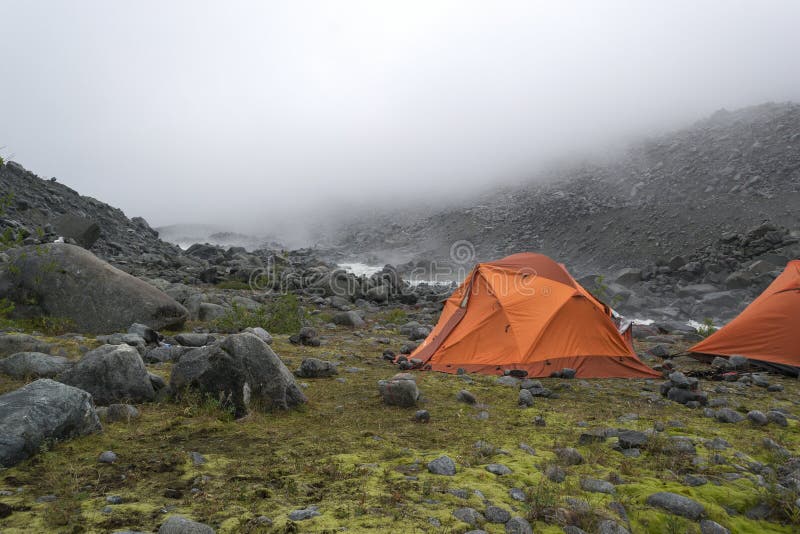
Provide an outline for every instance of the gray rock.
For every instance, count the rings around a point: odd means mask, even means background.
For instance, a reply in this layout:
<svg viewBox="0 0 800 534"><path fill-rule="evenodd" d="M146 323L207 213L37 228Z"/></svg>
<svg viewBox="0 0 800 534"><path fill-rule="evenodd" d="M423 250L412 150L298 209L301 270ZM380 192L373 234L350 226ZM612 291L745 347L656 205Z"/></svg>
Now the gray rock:
<svg viewBox="0 0 800 534"><path fill-rule="evenodd" d="M59 356L52 356L47 354L36 352L20 352L7 357L0 360L0 373L19 379L31 377L40 378L52 378L65 371L70 367L71 363L66 358Z"/></svg>
<svg viewBox="0 0 800 534"><path fill-rule="evenodd" d="M413 375L406 373L400 373L388 380L382 380L378 382L379 391L385 404L403 407L411 407L415 406L419 398L420 394Z"/></svg>
<svg viewBox="0 0 800 534"><path fill-rule="evenodd" d="M49 316L68 320L72 328L79 332L100 333L124 330L133 323L147 324L156 330L180 326L188 317L188 311L166 294L151 285L108 264L81 247L65 244L46 244L9 250L10 261L0 272L0 297L7 297L18 305L14 313L18 316ZM10 271L9 265L16 267Z"/></svg>
<svg viewBox="0 0 800 534"><path fill-rule="evenodd" d="M138 323L133 323L128 329L128 334L134 334L139 336L143 339L145 343L149 344L153 344L158 343L160 335L154 330L148 326Z"/></svg>
<svg viewBox="0 0 800 534"><path fill-rule="evenodd" d="M523 490L519 488L511 488L509 491L509 496L513 499L520 502L524 502L527 500L527 496Z"/></svg>
<svg viewBox="0 0 800 534"><path fill-rule="evenodd" d="M65 213L56 218L52 223L55 233L62 237L72 239L78 243L81 247L88 249L98 240L101 235L101 230L99 225L92 219L72 213Z"/></svg>
<svg viewBox="0 0 800 534"><path fill-rule="evenodd" d="M784 414L780 412L775 410L770 410L766 415L769 422L776 424L782 427L788 427L788 420Z"/></svg>
<svg viewBox="0 0 800 534"><path fill-rule="evenodd" d="M707 519L700 522L700 528L701 534L730 534L730 530L715 522Z"/></svg>
<svg viewBox="0 0 800 534"><path fill-rule="evenodd" d="M190 520L180 516L174 515L168 518L160 527L157 534L214 534L215 530L208 525Z"/></svg>
<svg viewBox="0 0 800 534"><path fill-rule="evenodd" d="M139 354L134 348L127 345L104 345L87 353L69 369L58 377L59 381L82 389L90 393L97 405L106 405L117 402L131 401L135 403L153 401L155 393L147 371Z"/></svg>
<svg viewBox="0 0 800 534"><path fill-rule="evenodd" d="M453 460L447 456L443 455L435 459L427 464L428 471L433 474L448 476L454 476L456 473L456 466Z"/></svg>
<svg viewBox="0 0 800 534"><path fill-rule="evenodd" d="M306 402L306 398L295 381L293 376L270 347L254 334L244 333L228 336L223 342L195 349L185 354L173 368L170 380L170 389L178 396L188 388L220 400L223 408L230 409L237 418L246 415L251 406L263 410L292 408Z"/></svg>
<svg viewBox="0 0 800 534"><path fill-rule="evenodd" d="M617 493L614 487L610 482L592 478L583 478L580 482L581 488L585 491L598 493L613 494Z"/></svg>
<svg viewBox="0 0 800 534"><path fill-rule="evenodd" d="M565 481L566 477L566 472L559 466L555 465L551 465L546 468L545 472L545 476L552 482L561 483Z"/></svg>
<svg viewBox="0 0 800 534"><path fill-rule="evenodd" d="M419 410L415 412L415 414L414 418L416 422L422 423L426 423L430 422L430 414L428 410Z"/></svg>
<svg viewBox="0 0 800 534"><path fill-rule="evenodd" d="M576 449L571 447L564 448L560 448L555 450L556 455L560 462L564 465L570 466L574 465L578 465L584 463L584 459L580 452Z"/></svg>
<svg viewBox="0 0 800 534"><path fill-rule="evenodd" d="M346 311L335 314L331 320L335 324L342 326L354 327L357 328L365 326L365 322L359 314L355 311Z"/></svg>
<svg viewBox="0 0 800 534"><path fill-rule="evenodd" d="M118 458L117 454L112 451L103 451L98 457L98 463L104 463L111 464L117 462Z"/></svg>
<svg viewBox="0 0 800 534"><path fill-rule="evenodd" d="M597 534L631 534L628 530L617 522L612 520L603 520L598 523L597 530Z"/></svg>
<svg viewBox="0 0 800 534"><path fill-rule="evenodd" d="M475 526L481 523L485 520L484 516L481 513L474 509L469 507L463 507L457 509L453 511L453 516L460 521L464 522L471 526Z"/></svg>
<svg viewBox="0 0 800 534"><path fill-rule="evenodd" d="M705 509L703 505L687 497L677 494L669 492L658 492L647 497L646 502L648 505L661 508L671 513L682 516L695 521L701 518L705 513Z"/></svg>
<svg viewBox="0 0 800 534"><path fill-rule="evenodd" d="M534 398L530 391L526 389L520 389L518 396L518 405L521 407L532 407L534 404Z"/></svg>
<svg viewBox="0 0 800 534"><path fill-rule="evenodd" d="M303 521L308 520L321 515L318 510L318 506L310 506L304 509L300 509L290 512L288 516L290 520L295 521Z"/></svg>
<svg viewBox="0 0 800 534"><path fill-rule="evenodd" d="M489 523L504 524L508 522L511 518L511 513L505 509L498 506L490 505L485 509L484 515L486 519Z"/></svg>
<svg viewBox="0 0 800 534"><path fill-rule="evenodd" d="M215 341L215 337L206 333L180 333L175 336L175 340L181 345L185 347L202 347L212 343Z"/></svg>
<svg viewBox="0 0 800 534"><path fill-rule="evenodd" d="M228 313L229 309L224 306L218 304L207 302L201 302L198 306L197 318L202 321L213 321L225 317Z"/></svg>
<svg viewBox="0 0 800 534"><path fill-rule="evenodd" d="M51 345L28 334L13 333L7 334L0 334L0 357L5 357L16 353L25 352L45 353L49 354L51 350Z"/></svg>
<svg viewBox="0 0 800 534"><path fill-rule="evenodd" d="M0 466L10 467L38 452L43 443L49 441L64 440L100 431L102 427L93 406L90 393L47 379L40 379L12 392L0 396Z"/></svg>
<svg viewBox="0 0 800 534"><path fill-rule="evenodd" d="M129 404L112 404L103 410L103 414L100 419L107 423L120 422L129 422L140 417L139 411L136 407ZM98 415L100 412L98 409Z"/></svg>
<svg viewBox="0 0 800 534"><path fill-rule="evenodd" d="M508 534L533 534L533 529L529 522L525 519L521 517L512 517L505 525L505 532Z"/></svg>
<svg viewBox="0 0 800 534"><path fill-rule="evenodd" d="M745 356L737 355L732 355L728 360L730 368L735 369L746 369L749 365L749 360Z"/></svg>
<svg viewBox="0 0 800 534"><path fill-rule="evenodd" d="M181 356L193 348L177 345L166 345L162 346L154 347L146 351L142 358L147 363L179 362Z"/></svg>
<svg viewBox="0 0 800 534"><path fill-rule="evenodd" d="M296 376L303 378L324 378L333 376L338 374L337 365L333 362L321 360L316 358L305 358L301 363L300 367L295 373Z"/></svg>
<svg viewBox="0 0 800 534"><path fill-rule="evenodd" d="M248 327L242 332L250 333L254 334L270 346L273 342L273 338L271 334L263 328L259 327Z"/></svg>
<svg viewBox="0 0 800 534"><path fill-rule="evenodd" d="M733 424L738 423L744 420L745 416L729 408L721 408L715 412L715 417L717 421L724 423L729 423Z"/></svg>
<svg viewBox="0 0 800 534"><path fill-rule="evenodd" d="M630 430L626 430L619 433L618 439L619 441L619 446L623 449L640 448L647 444L648 436L643 432Z"/></svg>
<svg viewBox="0 0 800 534"><path fill-rule="evenodd" d="M767 425L769 421L767 417L763 412L756 410L752 410L747 413L747 417L750 421L752 423L757 426L762 426Z"/></svg>
<svg viewBox="0 0 800 534"><path fill-rule="evenodd" d="M512 473L512 470L506 466L502 464L497 463L488 464L485 468L489 472L499 476L507 475Z"/></svg>
<svg viewBox="0 0 800 534"><path fill-rule="evenodd" d="M472 405L476 404L477 398L473 394L466 390L460 390L456 396L456 400Z"/></svg>

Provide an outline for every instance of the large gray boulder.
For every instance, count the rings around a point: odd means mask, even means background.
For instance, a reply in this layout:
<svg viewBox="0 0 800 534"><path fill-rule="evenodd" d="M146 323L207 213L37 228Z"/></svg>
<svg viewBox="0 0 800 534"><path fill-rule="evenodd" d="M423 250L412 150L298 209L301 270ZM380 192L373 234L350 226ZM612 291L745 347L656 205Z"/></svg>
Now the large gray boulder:
<svg viewBox="0 0 800 534"><path fill-rule="evenodd" d="M16 304L14 315L22 317L47 316L68 320L72 330L87 333L104 333L127 330L132 323L143 323L156 330L181 326L189 314L186 309L166 294L151 285L120 270L99 259L90 252L78 246L53 243L15 248L8 251L9 261L0 272L0 298L7 297Z"/></svg>
<svg viewBox="0 0 800 534"><path fill-rule="evenodd" d="M49 353L51 349L51 345L32 336L27 334L17 333L0 334L0 357L3 357L22 352L30 352Z"/></svg>
<svg viewBox="0 0 800 534"><path fill-rule="evenodd" d="M47 379L40 379L12 392L0 396L0 466L10 467L35 454L46 441L67 439L100 431L102 428L92 403L92 397L86 391Z"/></svg>
<svg viewBox="0 0 800 534"><path fill-rule="evenodd" d="M69 368L71 364L66 358L59 356L53 356L37 352L20 352L7 357L0 360L0 373L19 379L30 377L45 378L52 378L65 371Z"/></svg>
<svg viewBox="0 0 800 534"><path fill-rule="evenodd" d="M87 353L67 371L57 378L60 382L80 388L91 393L96 403L102 405L129 401L135 403L151 401L156 397L149 375L137 350L130 345L104 345Z"/></svg>
<svg viewBox="0 0 800 534"><path fill-rule="evenodd" d="M175 395L180 396L187 390L195 390L214 399L220 400L223 407L231 409L237 418L246 415L251 407L263 410L275 408L287 409L306 402L306 398L296 383L291 373L270 347L255 334L243 333L229 336L222 342L192 350L184 354L172 370L170 386Z"/></svg>
<svg viewBox="0 0 800 534"><path fill-rule="evenodd" d="M67 213L58 217L53 223L54 230L58 235L75 240L79 244L83 247L88 249L94 244L101 235L101 231L99 226L94 220L71 213Z"/></svg>

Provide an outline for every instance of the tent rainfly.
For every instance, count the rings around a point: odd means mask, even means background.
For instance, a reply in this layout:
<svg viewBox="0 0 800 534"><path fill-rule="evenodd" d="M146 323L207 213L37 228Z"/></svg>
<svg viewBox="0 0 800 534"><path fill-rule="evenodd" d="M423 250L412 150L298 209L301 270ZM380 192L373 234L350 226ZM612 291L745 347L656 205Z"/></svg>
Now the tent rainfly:
<svg viewBox="0 0 800 534"><path fill-rule="evenodd" d="M501 374L508 370L525 370L530 377L547 377L565 368L575 369L577 378L652 378L661 376L638 359L633 349L629 328L620 332L612 310L589 293L569 274L564 266L541 254L520 253L492 262L478 264L446 302L438 323L427 338L410 357L422 360L423 368L452 373L462 369L470 373Z"/></svg>

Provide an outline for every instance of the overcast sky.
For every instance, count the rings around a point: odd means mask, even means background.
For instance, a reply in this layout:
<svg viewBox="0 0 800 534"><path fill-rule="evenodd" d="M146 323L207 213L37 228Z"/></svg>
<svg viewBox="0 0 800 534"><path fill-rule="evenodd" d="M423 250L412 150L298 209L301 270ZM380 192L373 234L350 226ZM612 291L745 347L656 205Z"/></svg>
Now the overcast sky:
<svg viewBox="0 0 800 534"><path fill-rule="evenodd" d="M800 2L794 0L634 1L362 1L219 2L0 0L0 147L38 175L50 177L158 225L183 222L219 223L268 229L281 220L299 224L309 215L324 209L367 203L376 208L454 190L460 191L527 174L549 159L688 124L722 107L733 108L770 101L800 100Z"/></svg>

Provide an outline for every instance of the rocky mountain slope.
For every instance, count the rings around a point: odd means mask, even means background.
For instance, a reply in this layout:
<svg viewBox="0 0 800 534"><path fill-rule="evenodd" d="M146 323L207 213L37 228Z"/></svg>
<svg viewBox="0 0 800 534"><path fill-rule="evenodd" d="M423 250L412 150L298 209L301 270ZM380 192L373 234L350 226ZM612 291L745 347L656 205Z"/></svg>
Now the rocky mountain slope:
<svg viewBox="0 0 800 534"><path fill-rule="evenodd" d="M419 260L448 260L451 244L461 239L473 243L477 260L485 260L524 250L541 251L568 264L574 273L611 272L625 266L643 267L677 255L686 255L714 244L724 233L742 233L766 221L792 228L800 228L800 104L767 104L734 111L719 111L687 128L642 142L611 162L553 170L537 177L528 185L505 189L435 213L390 213L349 222L341 231L339 244L344 250L365 256L391 255Z"/></svg>

